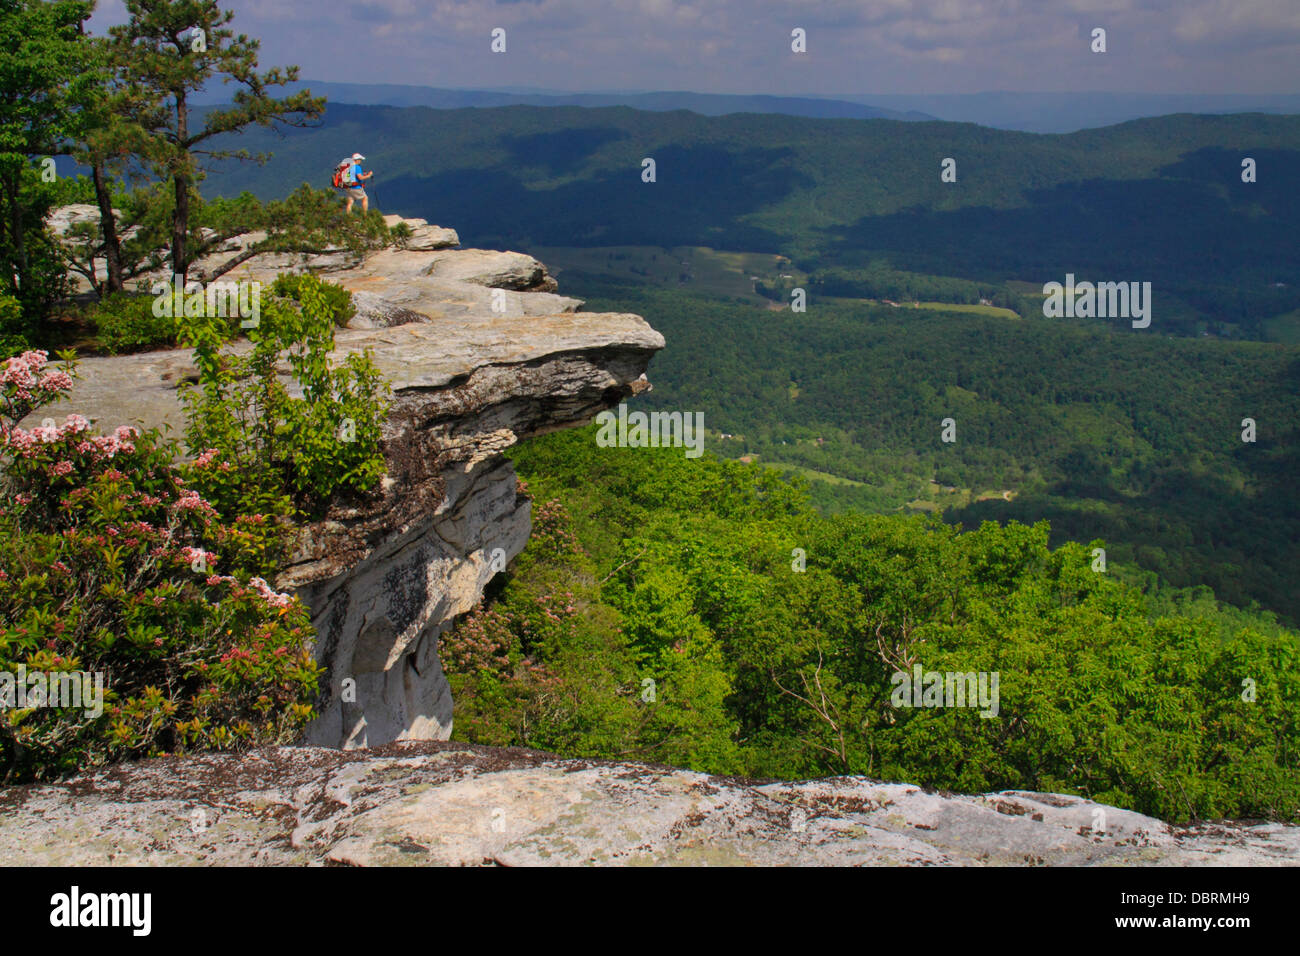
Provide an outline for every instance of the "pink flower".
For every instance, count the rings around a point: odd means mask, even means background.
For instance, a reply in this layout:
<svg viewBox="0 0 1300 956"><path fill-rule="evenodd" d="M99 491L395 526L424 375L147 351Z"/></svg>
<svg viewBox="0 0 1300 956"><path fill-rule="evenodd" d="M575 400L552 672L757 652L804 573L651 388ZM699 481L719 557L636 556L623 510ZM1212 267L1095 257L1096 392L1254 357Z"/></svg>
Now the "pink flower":
<svg viewBox="0 0 1300 956"><path fill-rule="evenodd" d="M182 553L183 559L191 564L199 563L201 567L205 568L216 563L218 556L214 553L190 546L186 546L181 549Z"/></svg>
<svg viewBox="0 0 1300 956"><path fill-rule="evenodd" d="M194 511L208 517L216 517L217 513L215 508L203 499L197 492L183 488L173 506L178 510L187 511Z"/></svg>
<svg viewBox="0 0 1300 956"><path fill-rule="evenodd" d="M4 444L13 448L24 457L30 458L39 451L39 447L63 440L66 436L78 434L90 428L90 424L83 416L69 414L63 425L38 426L29 431L19 428L7 429L2 436Z"/></svg>
<svg viewBox="0 0 1300 956"><path fill-rule="evenodd" d="M252 577L248 584L259 593L269 606L283 608L290 606L294 600L291 594L275 592L261 577Z"/></svg>
<svg viewBox="0 0 1300 956"><path fill-rule="evenodd" d="M68 390L72 387L72 379L66 372L59 370L44 373L36 385L40 390L51 393Z"/></svg>
<svg viewBox="0 0 1300 956"><path fill-rule="evenodd" d="M48 351L28 351L6 360L4 371L0 375L0 384L14 387L20 390L28 390L37 383L36 375L48 365Z"/></svg>

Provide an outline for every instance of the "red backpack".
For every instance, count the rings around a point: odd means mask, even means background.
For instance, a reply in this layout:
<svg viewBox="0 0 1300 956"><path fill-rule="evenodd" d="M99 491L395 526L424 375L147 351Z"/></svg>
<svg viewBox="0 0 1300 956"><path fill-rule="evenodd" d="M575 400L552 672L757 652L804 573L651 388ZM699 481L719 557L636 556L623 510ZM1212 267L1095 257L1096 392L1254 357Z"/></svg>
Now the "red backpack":
<svg viewBox="0 0 1300 956"><path fill-rule="evenodd" d="M333 174L332 183L333 187L339 189L347 188L354 184L345 180L345 176L349 173L352 167L352 163L350 162L336 167Z"/></svg>

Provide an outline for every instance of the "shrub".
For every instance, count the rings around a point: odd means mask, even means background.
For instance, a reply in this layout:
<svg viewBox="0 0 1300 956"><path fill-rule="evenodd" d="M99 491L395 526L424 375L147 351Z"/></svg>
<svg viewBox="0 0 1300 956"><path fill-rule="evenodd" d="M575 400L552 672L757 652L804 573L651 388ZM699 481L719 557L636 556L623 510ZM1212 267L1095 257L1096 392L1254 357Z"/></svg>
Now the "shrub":
<svg viewBox="0 0 1300 956"><path fill-rule="evenodd" d="M413 236L413 231L406 221L399 221L389 229L389 240L396 248L403 249L407 248L410 240Z"/></svg>
<svg viewBox="0 0 1300 956"><path fill-rule="evenodd" d="M154 316L154 296L117 293L100 301L91 314L97 329L99 342L105 351L114 354L137 352L172 347L177 344L177 323L171 316Z"/></svg>
<svg viewBox="0 0 1300 956"><path fill-rule="evenodd" d="M356 312L351 294L348 290L336 284L317 280L315 284L324 298L326 308L332 313L336 325L343 328ZM271 295L300 302L304 284L313 285L308 280L315 278L305 274L282 274L276 278L270 289Z"/></svg>
<svg viewBox="0 0 1300 956"><path fill-rule="evenodd" d="M172 464L175 448L156 433L123 426L111 435L96 435L79 415L28 430L14 427L12 415L42 405L71 384L66 372L47 371L45 353L31 352L7 362L0 383L7 421L0 423L0 455L4 460L4 506L0 508L0 773L8 782L47 779L115 760L202 749L232 750L292 740L312 716L319 671L308 649L312 631L307 610L297 598L275 592L261 576L273 565L279 532L273 519L250 513L225 522ZM104 706L40 706L45 686L76 672L100 676ZM187 467L189 475L232 467L212 454ZM21 707L15 685L25 667L34 695Z"/></svg>
<svg viewBox="0 0 1300 956"><path fill-rule="evenodd" d="M0 359L11 357L25 351L29 344L22 330L21 313L21 305L15 297L0 294Z"/></svg>
<svg viewBox="0 0 1300 956"><path fill-rule="evenodd" d="M59 399L66 390L71 388L75 373L72 352L59 353L63 363L59 369L48 369L48 352L28 351L21 355L7 360L0 375L0 436L7 435L12 427L36 409Z"/></svg>
<svg viewBox="0 0 1300 956"><path fill-rule="evenodd" d="M257 244L259 251L302 254L341 250L358 259L371 251L392 244L410 231L388 227L383 215L373 207L365 215L347 214L336 190L314 188L305 182L283 199L263 203L250 193L198 202L192 207L196 226L211 228L217 236L229 236L256 230L267 233Z"/></svg>
<svg viewBox="0 0 1300 956"><path fill-rule="evenodd" d="M200 381L183 395L188 414L187 443L192 451L209 450L234 466L230 472L205 476L202 488L226 514L242 503L281 510L286 500L306 511L322 509L336 494L363 492L383 474L385 462L380 446L380 432L387 406L387 386L368 354L348 356L340 367L330 368L329 355L334 346L334 329L342 310L350 307L350 294L306 274L281 285L263 300L259 324L247 332L254 348L248 355L222 350L229 333L221 319L200 317L186 322L186 344L194 348ZM302 397L293 397L276 371L286 359Z"/></svg>

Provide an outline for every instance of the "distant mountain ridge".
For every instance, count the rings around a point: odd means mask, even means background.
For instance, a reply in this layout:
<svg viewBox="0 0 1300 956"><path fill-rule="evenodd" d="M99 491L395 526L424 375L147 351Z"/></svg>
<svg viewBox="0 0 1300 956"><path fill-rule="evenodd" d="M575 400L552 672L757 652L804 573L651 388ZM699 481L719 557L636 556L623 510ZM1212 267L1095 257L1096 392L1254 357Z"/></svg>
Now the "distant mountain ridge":
<svg viewBox="0 0 1300 956"><path fill-rule="evenodd" d="M1083 92L1051 93L991 91L965 94L917 95L838 95L827 98L850 103L870 102L872 106L907 111L923 111L943 120L974 123L995 128L1044 133L1064 133L1119 124L1133 120L1185 113L1210 114L1247 113L1300 114L1300 94L1159 94L1112 92Z"/></svg>
<svg viewBox="0 0 1300 956"><path fill-rule="evenodd" d="M337 104L403 107L422 106L441 109L484 108L515 105L600 107L626 106L649 111L687 110L710 117L740 113L771 113L812 118L967 122L1000 129L1042 133L1067 133L1147 118L1184 113L1212 114L1245 113L1300 114L1300 94L1164 94L1120 92L1028 92L994 91L940 94L805 94L791 95L704 93L689 91L608 90L581 93L528 88L460 89L404 84L345 83L305 79L291 88L307 88ZM227 94L219 89L199 99L205 103L222 102Z"/></svg>
<svg viewBox="0 0 1300 956"><path fill-rule="evenodd" d="M937 118L919 111L884 109L862 102L849 102L831 98L720 94L673 91L635 93L615 92L583 93L528 92L513 90L463 90L399 84L366 84L305 80L293 85L291 89L309 89L333 103L405 107L420 106L440 109L483 108L517 105L562 107L567 106L594 107L627 106L648 111L661 112L685 109L708 117L740 113L772 113L817 118L865 119L892 119L904 121L931 121ZM217 91L200 98L205 103L224 102L225 93Z"/></svg>

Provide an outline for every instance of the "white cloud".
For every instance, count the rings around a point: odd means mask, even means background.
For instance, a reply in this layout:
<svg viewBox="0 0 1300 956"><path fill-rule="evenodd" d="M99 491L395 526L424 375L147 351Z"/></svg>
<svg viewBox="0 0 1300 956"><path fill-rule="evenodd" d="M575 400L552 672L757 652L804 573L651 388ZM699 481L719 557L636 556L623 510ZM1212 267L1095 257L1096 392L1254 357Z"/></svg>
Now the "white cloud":
<svg viewBox="0 0 1300 956"><path fill-rule="evenodd" d="M226 0L236 12L235 27L263 39L263 64L299 63L304 76L323 79L424 83L443 86L512 85L577 89L645 88L798 93L977 91L983 89L1149 89L1157 81L1164 92L1198 88L1212 59L1220 77L1239 77L1237 89L1288 92L1300 87L1300 2L1296 0L688 0L357 0L341 6L312 0ZM1092 26L1106 27L1110 49L1104 61L1088 55L1087 38ZM803 59L791 59L788 34L795 25L807 29L809 50ZM508 29L509 52L495 56L488 53L489 33L497 25ZM124 17L121 0L103 0L94 25ZM1297 54L1288 65L1285 57L1258 54L1291 47Z"/></svg>

